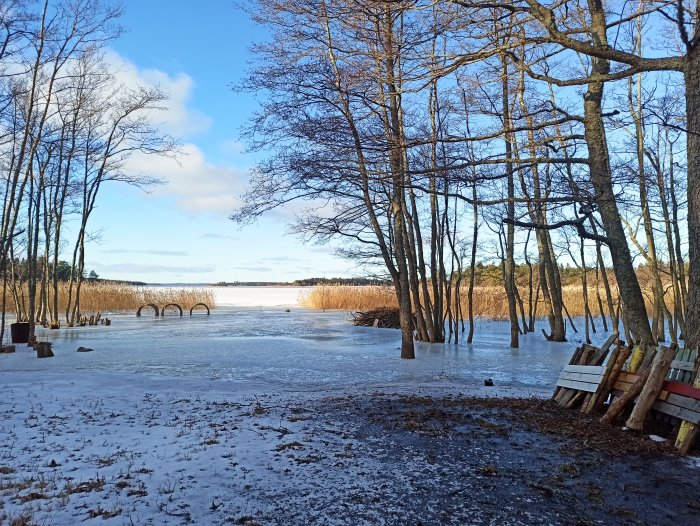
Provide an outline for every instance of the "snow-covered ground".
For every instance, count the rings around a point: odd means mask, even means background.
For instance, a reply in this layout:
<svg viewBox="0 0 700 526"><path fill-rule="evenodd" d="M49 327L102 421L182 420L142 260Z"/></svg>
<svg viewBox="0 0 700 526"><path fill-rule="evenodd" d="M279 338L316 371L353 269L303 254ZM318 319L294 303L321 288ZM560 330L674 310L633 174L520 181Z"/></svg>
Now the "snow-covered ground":
<svg viewBox="0 0 700 526"><path fill-rule="evenodd" d="M38 339L52 341L55 358L37 359L34 352L21 345L14 354L0 355L0 524L29 517L35 524L256 524L256 517L284 517L275 500L281 493L303 497L289 502L307 505L316 492L325 492L324 472L334 471L333 491L367 490L355 485L360 472L370 472L381 479L382 462L366 465L351 461L353 444L352 424L336 428L326 419L322 426L307 414L308 408L329 397L372 396L374 392L395 393L548 396L562 365L568 360L575 344L550 344L537 334L524 336L520 350L508 349L504 323L480 320L474 344L417 345L417 360L399 360L399 331L352 327L344 313L311 311L299 308L229 307L214 309L211 315L156 318L113 315L112 327L97 326L41 332ZM337 518L337 524L354 524L349 515ZM378 523L376 514L355 524ZM496 387L483 387L484 378L493 378ZM333 524L335 520L323 515L318 523ZM78 346L93 348L94 352L76 353Z"/></svg>

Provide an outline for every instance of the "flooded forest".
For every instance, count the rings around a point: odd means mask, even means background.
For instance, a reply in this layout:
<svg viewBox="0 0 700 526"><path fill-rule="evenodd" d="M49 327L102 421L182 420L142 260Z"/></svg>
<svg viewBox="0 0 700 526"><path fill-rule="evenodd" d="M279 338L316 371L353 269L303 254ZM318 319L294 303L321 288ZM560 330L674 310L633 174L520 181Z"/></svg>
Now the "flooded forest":
<svg viewBox="0 0 700 526"><path fill-rule="evenodd" d="M546 3L530 0L507 2L375 2L295 0L287 2L260 0L252 14L263 36L254 47L252 69L236 89L263 95L258 112L250 119L244 135L253 151L272 153L256 166L243 204L231 217L242 223L297 200L295 233L319 243L335 239L344 255L362 264L380 265L393 284L400 312L403 358L414 357L413 341L439 342L473 335L472 301L480 265L496 267L507 302L511 347L518 347L520 335L532 330L534 316L548 319L547 340L566 341L568 308L563 296L564 274L576 277L587 339L593 321L651 350L658 342L683 340L695 349L700 338L699 142L700 61L697 5L693 3L573 1Z"/></svg>

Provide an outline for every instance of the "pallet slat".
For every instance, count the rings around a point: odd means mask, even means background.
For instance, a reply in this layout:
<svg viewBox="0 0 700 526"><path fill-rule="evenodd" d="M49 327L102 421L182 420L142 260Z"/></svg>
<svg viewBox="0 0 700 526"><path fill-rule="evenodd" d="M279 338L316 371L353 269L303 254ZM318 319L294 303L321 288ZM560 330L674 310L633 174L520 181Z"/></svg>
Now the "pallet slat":
<svg viewBox="0 0 700 526"><path fill-rule="evenodd" d="M591 374L576 372L564 372L560 374L560 379L581 381L590 383L594 383L599 384L603 376L602 374Z"/></svg>
<svg viewBox="0 0 700 526"><path fill-rule="evenodd" d="M684 408L700 414L700 401L690 398L672 393L669 393L665 401L670 404Z"/></svg>
<svg viewBox="0 0 700 526"><path fill-rule="evenodd" d="M579 381L562 379L560 378L557 382L557 386L588 392L594 392L598 389L598 384L583 382Z"/></svg>
<svg viewBox="0 0 700 526"><path fill-rule="evenodd" d="M696 424L700 423L700 414L683 407L677 406L664 401L657 400L652 406L655 410L681 419Z"/></svg>
<svg viewBox="0 0 700 526"><path fill-rule="evenodd" d="M678 360L674 360L671 364L671 368L673 373L673 370L682 371L690 371L690 372L694 371L694 363L687 361Z"/></svg>
<svg viewBox="0 0 700 526"><path fill-rule="evenodd" d="M564 372L577 372L582 373L602 375L607 367L603 366L597 366L575 365L568 365L564 367Z"/></svg>
<svg viewBox="0 0 700 526"><path fill-rule="evenodd" d="M662 389L670 392L676 394L684 396L696 400L700 400L700 389L697 388L687 383L680 382L674 381L666 381L663 386Z"/></svg>

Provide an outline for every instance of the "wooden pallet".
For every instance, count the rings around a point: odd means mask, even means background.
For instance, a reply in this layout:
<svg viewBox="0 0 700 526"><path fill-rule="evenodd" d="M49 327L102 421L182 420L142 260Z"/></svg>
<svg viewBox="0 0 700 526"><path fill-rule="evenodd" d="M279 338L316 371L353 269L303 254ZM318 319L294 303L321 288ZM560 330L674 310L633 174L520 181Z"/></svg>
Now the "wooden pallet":
<svg viewBox="0 0 700 526"><path fill-rule="evenodd" d="M688 356L694 360L695 352L688 352L684 350L679 350L660 392L652 408L661 413L695 424L700 424L700 389L694 387L688 383L694 369L694 362L687 361ZM619 395L627 390L635 382L639 374L623 371L618 377L614 385L615 394Z"/></svg>
<svg viewBox="0 0 700 526"><path fill-rule="evenodd" d="M567 365L562 372L556 384L557 386L586 392L595 393L598 389L605 374L606 366L571 365Z"/></svg>
<svg viewBox="0 0 700 526"><path fill-rule="evenodd" d="M610 347L619 340L617 335L613 335L599 348L589 344L585 344L576 349L568 365L565 366L556 384L553 400L565 408L572 408L580 405L582 411L588 411L590 407L598 401L600 388L604 383L607 376L607 370L604 364L609 354L616 356L619 346L610 354Z"/></svg>

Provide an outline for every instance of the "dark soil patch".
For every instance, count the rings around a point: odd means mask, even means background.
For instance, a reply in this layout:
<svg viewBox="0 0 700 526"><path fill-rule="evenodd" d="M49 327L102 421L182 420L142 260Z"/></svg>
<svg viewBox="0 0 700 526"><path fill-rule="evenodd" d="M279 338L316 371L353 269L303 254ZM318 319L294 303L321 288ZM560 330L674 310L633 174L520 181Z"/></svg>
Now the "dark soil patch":
<svg viewBox="0 0 700 526"><path fill-rule="evenodd" d="M462 397L424 397L376 394L329 399L317 403L312 412L315 432L313 443L324 442L323 430L333 429L350 442L351 455L335 457L340 462L324 469L328 491L309 500L307 509L287 508L287 524L298 524L321 517L334 517L338 524L370 524L379 518L386 525L455 525L478 524L519 525L542 524L582 525L595 524L665 525L696 525L700 498L700 481L698 471L673 454L671 446L635 434L599 424L597 419L564 410L549 401L534 399L485 399ZM335 470L346 470L356 481L348 487ZM279 517L267 516L274 522Z"/></svg>

